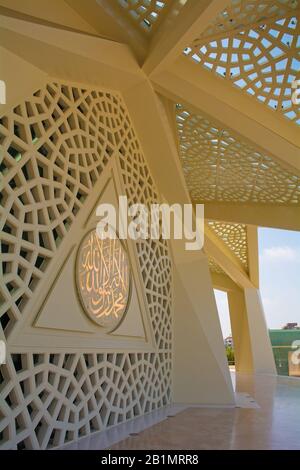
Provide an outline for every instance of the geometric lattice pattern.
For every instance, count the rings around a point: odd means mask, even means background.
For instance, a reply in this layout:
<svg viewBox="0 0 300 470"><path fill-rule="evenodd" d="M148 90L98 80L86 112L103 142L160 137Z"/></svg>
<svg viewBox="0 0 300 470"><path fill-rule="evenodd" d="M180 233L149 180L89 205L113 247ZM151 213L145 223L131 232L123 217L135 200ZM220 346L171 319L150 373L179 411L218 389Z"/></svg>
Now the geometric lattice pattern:
<svg viewBox="0 0 300 470"><path fill-rule="evenodd" d="M220 13L211 23L200 36L205 38L211 36L217 37L224 32L235 30L239 30L247 25L264 24L267 22L271 21L275 18L289 16L296 13L299 8L299 0L231 0L227 8Z"/></svg>
<svg viewBox="0 0 300 470"><path fill-rule="evenodd" d="M299 12L284 16L284 2L278 2L260 3L270 12L281 14L268 20L264 15L264 8L257 9L257 2L246 2L244 16L247 11L246 5L250 7L248 20L256 16L265 20L247 27L239 19L239 15L235 16L234 11L224 13L225 22L221 24L220 30L226 29L229 22L235 23L235 30L220 32L215 36L205 38L201 37L195 40L190 47L186 48L184 53L195 62L233 84L269 107L277 111L300 126L300 106L292 103L291 97L293 92L292 83L300 72L300 37ZM212 27L210 32L215 31L216 27Z"/></svg>
<svg viewBox="0 0 300 470"><path fill-rule="evenodd" d="M166 10L169 2L170 5L170 0L165 0L161 1L157 0L117 0L120 6L127 11L128 17L134 25L138 25L142 30L147 32L148 34L153 33L155 29L156 29L161 18L162 13L167 11Z"/></svg>
<svg viewBox="0 0 300 470"><path fill-rule="evenodd" d="M208 258L208 263L210 271L211 272L217 274L226 274L221 267L217 264L213 258L209 257Z"/></svg>
<svg viewBox="0 0 300 470"><path fill-rule="evenodd" d="M40 280L45 277L62 239L67 236L76 215L84 209L86 200L93 190L105 165L114 157L119 161L124 187L130 203L150 204L159 200L138 141L121 97L117 94L51 83L0 119L0 142L3 153L1 167L3 190L1 214L1 249L2 253L1 304L0 312L2 329L9 345L10 333L33 306ZM32 352L9 355L7 364L1 367L0 382L0 439L2 448L45 448L64 443L162 406L170 401L171 367L171 264L167 242L163 240L143 240L136 243L136 250L155 342L155 351L151 353L128 351L115 354L95 350L83 355L70 351Z"/></svg>
<svg viewBox="0 0 300 470"><path fill-rule="evenodd" d="M225 244L234 254L240 261L244 266L247 271L248 269L248 259L247 236L247 231L246 226L242 224L238 224L224 223L212 221L208 221L209 226L222 240Z"/></svg>
<svg viewBox="0 0 300 470"><path fill-rule="evenodd" d="M179 145L179 153L186 181L192 200L196 203L211 201L228 202L242 202L288 204L300 204L300 177L292 173L274 160L243 140L229 129L223 127L200 114L193 114L181 105L176 105L176 116Z"/></svg>
<svg viewBox="0 0 300 470"><path fill-rule="evenodd" d="M61 445L107 427L123 422L167 404L169 399L165 392L169 388L170 376L170 363L164 353L127 353L97 354L55 353L53 354L13 354L6 365L1 366L0 378L1 390L2 448L33 449L43 449Z"/></svg>
<svg viewBox="0 0 300 470"><path fill-rule="evenodd" d="M121 133L117 126L117 121L124 122L123 112L119 101L112 94L100 93L94 95L90 92L72 87L49 84L45 89L38 91L30 100L19 105L0 121L0 140L3 156L0 169L2 174L3 188L1 206L1 240L3 283L1 287L2 303L0 313L2 326L7 337L15 324L20 318L29 300L38 287L39 280L44 276L49 262L55 253L58 245L67 234L74 220L99 177L105 164L109 161L117 140L121 140ZM115 121L111 123L111 113L115 114Z"/></svg>

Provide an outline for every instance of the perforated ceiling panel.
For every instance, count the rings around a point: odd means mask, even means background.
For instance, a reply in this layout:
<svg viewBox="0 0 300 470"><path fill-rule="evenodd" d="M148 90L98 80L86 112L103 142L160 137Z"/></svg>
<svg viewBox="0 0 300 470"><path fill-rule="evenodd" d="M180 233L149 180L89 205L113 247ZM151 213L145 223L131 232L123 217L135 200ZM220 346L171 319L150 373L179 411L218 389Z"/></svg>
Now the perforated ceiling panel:
<svg viewBox="0 0 300 470"><path fill-rule="evenodd" d="M218 36L226 31L238 30L248 25L264 23L267 21L272 21L273 18L288 16L296 13L299 8L299 0L231 0L228 5L228 7L219 14L211 23L200 36L203 38L211 36Z"/></svg>
<svg viewBox="0 0 300 470"><path fill-rule="evenodd" d="M2 255L1 270L1 331L10 346L10 337L34 305L41 279L46 277L60 244L66 239L75 217L84 209L86 200L93 191L103 169L112 158L117 158L129 203L157 203L157 194L124 104L118 94L57 83L50 83L16 107L0 120L0 140L3 157L1 168L4 188L1 209L1 247ZM166 241L145 240L136 243L136 253L153 333L154 349L146 353L135 350L115 353L94 349L85 354L67 350L53 350L15 351L1 368L0 379L1 400L0 405L0 428L1 448L47 448L65 443L155 409L168 403L170 399L171 367L171 262Z"/></svg>
<svg viewBox="0 0 300 470"><path fill-rule="evenodd" d="M208 260L209 268L212 273L219 274L225 274L225 273L221 267L217 264L213 258L209 257L208 256Z"/></svg>
<svg viewBox="0 0 300 470"><path fill-rule="evenodd" d="M199 113L194 114L181 105L176 105L176 116L179 144L179 154L188 188L194 202L216 201L233 202L273 203L282 204L300 204L300 177L284 168L272 158L257 149L237 136L229 129L223 127Z"/></svg>
<svg viewBox="0 0 300 470"><path fill-rule="evenodd" d="M299 10L295 10L291 7L297 2L247 2L233 2L231 8L222 13L213 26L209 28L203 36L196 39L190 46L185 49L184 54L196 63L213 72L218 76L234 85L300 126L300 105L293 104L291 98L293 92L292 84L300 70L300 43Z"/></svg>
<svg viewBox="0 0 300 470"><path fill-rule="evenodd" d="M166 11L172 0L117 0L119 4L127 14L130 21L136 26L137 26L148 34L152 34L154 32Z"/></svg>
<svg viewBox="0 0 300 470"><path fill-rule="evenodd" d="M218 236L233 253L243 265L246 270L248 270L248 256L247 237L247 233L246 226L242 224L220 223L222 222L209 221L208 224L209 226Z"/></svg>

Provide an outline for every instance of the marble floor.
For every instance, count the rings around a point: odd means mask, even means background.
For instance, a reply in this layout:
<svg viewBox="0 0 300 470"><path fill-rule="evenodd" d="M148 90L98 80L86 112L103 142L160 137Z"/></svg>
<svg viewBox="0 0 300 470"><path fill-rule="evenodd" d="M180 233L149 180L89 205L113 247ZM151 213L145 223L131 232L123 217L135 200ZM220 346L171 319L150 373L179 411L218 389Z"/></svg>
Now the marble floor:
<svg viewBox="0 0 300 470"><path fill-rule="evenodd" d="M300 449L300 379L258 375L254 376L239 375L232 374L236 390L237 406L233 408L212 408L182 405L172 405L164 409L133 421L109 430L81 440L64 448L125 450L128 449L179 449L183 450L194 449L295 449Z"/></svg>

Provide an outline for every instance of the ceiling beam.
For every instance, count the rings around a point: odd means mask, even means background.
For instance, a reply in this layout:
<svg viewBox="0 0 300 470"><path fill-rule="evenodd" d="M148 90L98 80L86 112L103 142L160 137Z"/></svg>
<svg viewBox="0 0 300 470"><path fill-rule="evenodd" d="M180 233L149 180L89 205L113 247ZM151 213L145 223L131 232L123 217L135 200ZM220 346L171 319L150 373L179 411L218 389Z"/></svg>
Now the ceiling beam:
<svg viewBox="0 0 300 470"><path fill-rule="evenodd" d="M300 205L294 205L256 204L234 203L210 202L205 204L205 218L225 222L249 224L258 226L290 230L300 231Z"/></svg>
<svg viewBox="0 0 300 470"><path fill-rule="evenodd" d="M259 289L259 263L258 240L258 230L256 226L252 225L246 225L247 237L248 257L249 275L250 279L255 286Z"/></svg>
<svg viewBox="0 0 300 470"><path fill-rule="evenodd" d="M156 90L174 102L179 102L185 105L193 112L208 115L211 120L226 128L230 128L243 139L257 146L259 150L271 156L288 169L300 173L300 136L299 129L283 117L265 107L251 98L245 95L239 90L205 70L183 57L161 74L155 74L151 79Z"/></svg>
<svg viewBox="0 0 300 470"><path fill-rule="evenodd" d="M103 37L108 37L116 41L130 45L133 52L139 63L142 64L147 53L149 43L149 39L145 33L139 27L137 23L133 18L131 19L127 11L119 5L118 1L104 0L64 0L70 7L88 23Z"/></svg>
<svg viewBox="0 0 300 470"><path fill-rule="evenodd" d="M33 0L0 0L0 13L8 16L12 16L27 19L31 18L32 22L37 21L46 24L55 24L62 27L93 34L97 32L92 26L85 21L83 17L74 11L74 9L63 0L53 0L49 1Z"/></svg>
<svg viewBox="0 0 300 470"><path fill-rule="evenodd" d="M149 81L146 79L137 86L123 94L130 115L138 135L151 172L158 188L161 198L171 204L175 203L186 204L192 203L190 198L184 179L178 155L174 132L170 124L168 114L162 102L155 93ZM237 259L233 253L215 233L207 226L205 229L205 252L213 257L223 270L241 287L254 287L243 267L242 263Z"/></svg>
<svg viewBox="0 0 300 470"><path fill-rule="evenodd" d="M184 6L179 9L181 1L175 1L171 8L174 15L177 8L177 14L172 22L169 18L162 23L150 48L148 56L143 67L144 72L148 75L160 72L171 64L177 57L181 55L185 47L189 44L202 32L206 29L208 24L224 9L228 6L228 0L205 0L197 1L194 0L186 2Z"/></svg>
<svg viewBox="0 0 300 470"><path fill-rule="evenodd" d="M139 69L138 65L129 47L120 43L81 32L76 32L62 29L59 27L49 26L0 14L0 27L16 33L24 35L34 40L43 42L52 46L57 47L73 54L81 55L86 58L100 62L125 72L134 73L138 73Z"/></svg>
<svg viewBox="0 0 300 470"><path fill-rule="evenodd" d="M15 18L0 15L0 38L1 46L31 64L55 79L67 80L92 86L122 91L133 86L145 76L129 48L129 46L88 34L63 29Z"/></svg>
<svg viewBox="0 0 300 470"><path fill-rule="evenodd" d="M0 116L3 116L8 113L26 98L45 86L49 80L48 75L40 69L4 48L0 46L0 60L1 78L6 84L6 100L5 104L0 103ZM0 30L0 39L2 44L2 39ZM23 80L19 80L21 76Z"/></svg>
<svg viewBox="0 0 300 470"><path fill-rule="evenodd" d="M220 237L217 236L209 227L210 226L205 225L205 240L204 249L207 255L211 256L213 259L232 280L235 283L241 288L254 287L254 284L246 273L242 264L234 254L225 244Z"/></svg>
<svg viewBox="0 0 300 470"><path fill-rule="evenodd" d="M211 276L212 280L213 288L219 290L226 292L230 291L234 291L238 288L237 286L226 274L211 272Z"/></svg>

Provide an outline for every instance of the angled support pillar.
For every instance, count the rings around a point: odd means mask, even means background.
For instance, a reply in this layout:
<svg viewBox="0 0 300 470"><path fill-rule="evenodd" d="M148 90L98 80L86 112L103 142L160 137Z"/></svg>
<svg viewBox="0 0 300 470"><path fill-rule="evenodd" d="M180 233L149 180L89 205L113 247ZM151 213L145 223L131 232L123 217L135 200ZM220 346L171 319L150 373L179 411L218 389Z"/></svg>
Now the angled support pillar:
<svg viewBox="0 0 300 470"><path fill-rule="evenodd" d="M237 372L252 373L276 374L276 369L272 350L260 295L259 290L254 288L246 288L243 290L228 291L228 299L233 338Z"/></svg>
<svg viewBox="0 0 300 470"><path fill-rule="evenodd" d="M185 250L184 241L172 240L172 249L174 265L174 327L173 398L174 402L234 406L234 394L227 363L220 325L207 258L203 252ZM163 200L170 204L177 203L183 204L191 202L185 183L179 160L174 137L165 108L157 96L148 80L143 80L139 85L127 90L123 95L149 165L152 174ZM229 257L229 253L213 233L207 230L205 240L205 250L212 253L230 277L243 286L253 286L246 273Z"/></svg>
<svg viewBox="0 0 300 470"><path fill-rule="evenodd" d="M235 289L234 290L227 292L233 341L234 346L235 362L236 371L244 373L253 373L253 365L252 352L248 321L244 294L243 290Z"/></svg>
<svg viewBox="0 0 300 470"><path fill-rule="evenodd" d="M173 385L173 401L179 403L187 403L213 405L234 406L234 393L226 359L220 324L216 305L206 256L201 252L185 251L183 241L177 240L173 242L173 259L175 267L174 280L174 340Z"/></svg>
<svg viewBox="0 0 300 470"><path fill-rule="evenodd" d="M256 373L276 374L276 368L273 354L270 340L266 323L264 311L259 290L255 288L244 288L245 302L247 313L251 343L254 369L255 374Z"/></svg>

